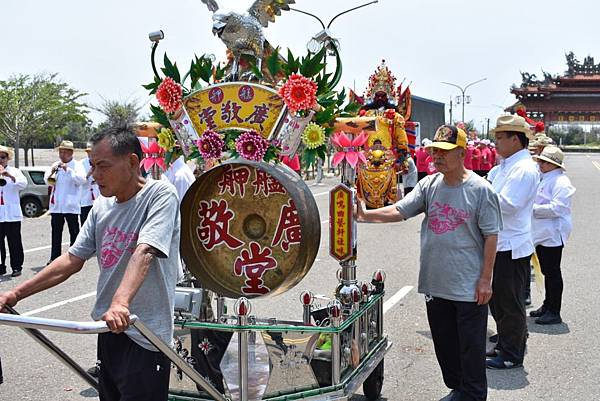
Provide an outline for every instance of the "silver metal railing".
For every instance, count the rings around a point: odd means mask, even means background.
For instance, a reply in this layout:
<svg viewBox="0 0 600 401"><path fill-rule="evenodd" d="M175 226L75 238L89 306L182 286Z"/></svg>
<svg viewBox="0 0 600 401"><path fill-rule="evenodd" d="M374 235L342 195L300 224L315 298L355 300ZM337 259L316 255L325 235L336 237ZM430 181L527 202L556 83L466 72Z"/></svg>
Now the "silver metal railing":
<svg viewBox="0 0 600 401"><path fill-rule="evenodd" d="M98 382L78 364L43 334L38 330L45 330L75 334L97 334L109 332L109 329L104 321L94 322L77 322L19 315L13 308L6 306L6 308L11 314L0 313L0 325L19 327L70 368L90 385L96 389L98 388ZM135 315L130 315L130 325L138 330L148 341L162 353L197 385L201 387L212 397L217 401L229 401L209 382L184 360L168 345L143 324Z"/></svg>

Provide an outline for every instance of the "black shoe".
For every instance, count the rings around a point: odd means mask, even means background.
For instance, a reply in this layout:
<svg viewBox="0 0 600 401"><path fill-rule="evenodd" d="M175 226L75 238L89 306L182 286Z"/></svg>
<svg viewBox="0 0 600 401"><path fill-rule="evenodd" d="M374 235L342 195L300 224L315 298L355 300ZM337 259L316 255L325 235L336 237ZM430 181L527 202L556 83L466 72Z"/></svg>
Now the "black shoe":
<svg viewBox="0 0 600 401"><path fill-rule="evenodd" d="M537 318L542 316L546 311L546 307L543 305L541 307L535 310L530 312L529 315L531 317Z"/></svg>
<svg viewBox="0 0 600 401"><path fill-rule="evenodd" d="M1 266L0 264L0 275L2 275L6 274L7 270L6 269L6 265L2 264Z"/></svg>
<svg viewBox="0 0 600 401"><path fill-rule="evenodd" d="M511 369L515 368L522 367L522 362L515 362L506 360L500 356L496 356L496 357L486 360L486 365L488 369Z"/></svg>
<svg viewBox="0 0 600 401"><path fill-rule="evenodd" d="M13 270L12 275L11 273L11 277L17 277L21 276L22 273L21 270Z"/></svg>
<svg viewBox="0 0 600 401"><path fill-rule="evenodd" d="M498 341L498 334L495 334L489 337L489 341L492 343L497 343Z"/></svg>
<svg viewBox="0 0 600 401"><path fill-rule="evenodd" d="M92 377L97 378L98 378L99 374L99 369L97 365L93 367L92 367L87 370L87 373L91 375Z"/></svg>
<svg viewBox="0 0 600 401"><path fill-rule="evenodd" d="M559 314L548 310L542 316L535 319L535 324L545 325L558 324L562 323L562 320Z"/></svg>
<svg viewBox="0 0 600 401"><path fill-rule="evenodd" d="M438 401L458 401L460 398L460 392L457 390L454 389L450 391L450 393Z"/></svg>
<svg viewBox="0 0 600 401"><path fill-rule="evenodd" d="M486 356L487 358L491 358L495 357L499 355L498 350L495 348L490 349L492 350L486 351Z"/></svg>

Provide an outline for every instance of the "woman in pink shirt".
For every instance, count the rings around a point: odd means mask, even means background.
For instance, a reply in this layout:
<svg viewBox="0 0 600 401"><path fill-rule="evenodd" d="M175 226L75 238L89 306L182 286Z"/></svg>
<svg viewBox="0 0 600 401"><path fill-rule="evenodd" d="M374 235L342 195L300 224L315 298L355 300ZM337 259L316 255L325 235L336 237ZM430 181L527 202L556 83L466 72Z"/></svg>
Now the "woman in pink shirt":
<svg viewBox="0 0 600 401"><path fill-rule="evenodd" d="M474 146L474 142L472 141L468 141L468 145L467 146L465 155L464 164L465 168L469 170L473 170L473 161L472 159Z"/></svg>
<svg viewBox="0 0 600 401"><path fill-rule="evenodd" d="M418 176L418 181L425 177L428 173L428 164L427 159L429 156L428 152L426 151L424 147L429 141L426 137L422 142L422 146L417 149L415 153L416 165Z"/></svg>

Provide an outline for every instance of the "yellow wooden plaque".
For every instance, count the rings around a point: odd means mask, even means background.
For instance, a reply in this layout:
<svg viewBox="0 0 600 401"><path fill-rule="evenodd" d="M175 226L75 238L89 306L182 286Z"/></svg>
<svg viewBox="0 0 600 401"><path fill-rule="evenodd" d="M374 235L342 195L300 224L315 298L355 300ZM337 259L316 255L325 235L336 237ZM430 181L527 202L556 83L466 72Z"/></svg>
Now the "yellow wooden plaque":
<svg viewBox="0 0 600 401"><path fill-rule="evenodd" d="M353 257L352 240L352 229L353 231L352 211L353 207L352 202L352 190L345 185L341 184L330 190L330 214L329 218L330 222L330 255L338 261L344 261Z"/></svg>
<svg viewBox="0 0 600 401"><path fill-rule="evenodd" d="M247 82L233 82L213 85L195 92L184 99L184 107L188 114L196 131L201 135L208 129L218 131L229 129L257 130L263 137L268 139L272 136L280 120L286 112L284 101L273 88Z"/></svg>

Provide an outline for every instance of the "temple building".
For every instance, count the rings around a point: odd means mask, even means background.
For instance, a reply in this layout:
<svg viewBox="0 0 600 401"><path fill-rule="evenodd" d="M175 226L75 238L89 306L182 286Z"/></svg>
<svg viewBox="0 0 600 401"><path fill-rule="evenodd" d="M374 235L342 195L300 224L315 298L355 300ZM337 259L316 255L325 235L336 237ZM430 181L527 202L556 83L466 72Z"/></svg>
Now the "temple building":
<svg viewBox="0 0 600 401"><path fill-rule="evenodd" d="M552 75L543 71L543 79L539 80L536 75L522 72L522 82L520 86L513 85L511 92L517 97L517 102L505 110L513 113L520 108L524 107L528 116L533 119L543 121L547 130L551 125L572 124L600 124L600 64L595 64L592 56L586 57L582 63L577 60L574 54L571 52L566 54L567 70L563 75Z"/></svg>

